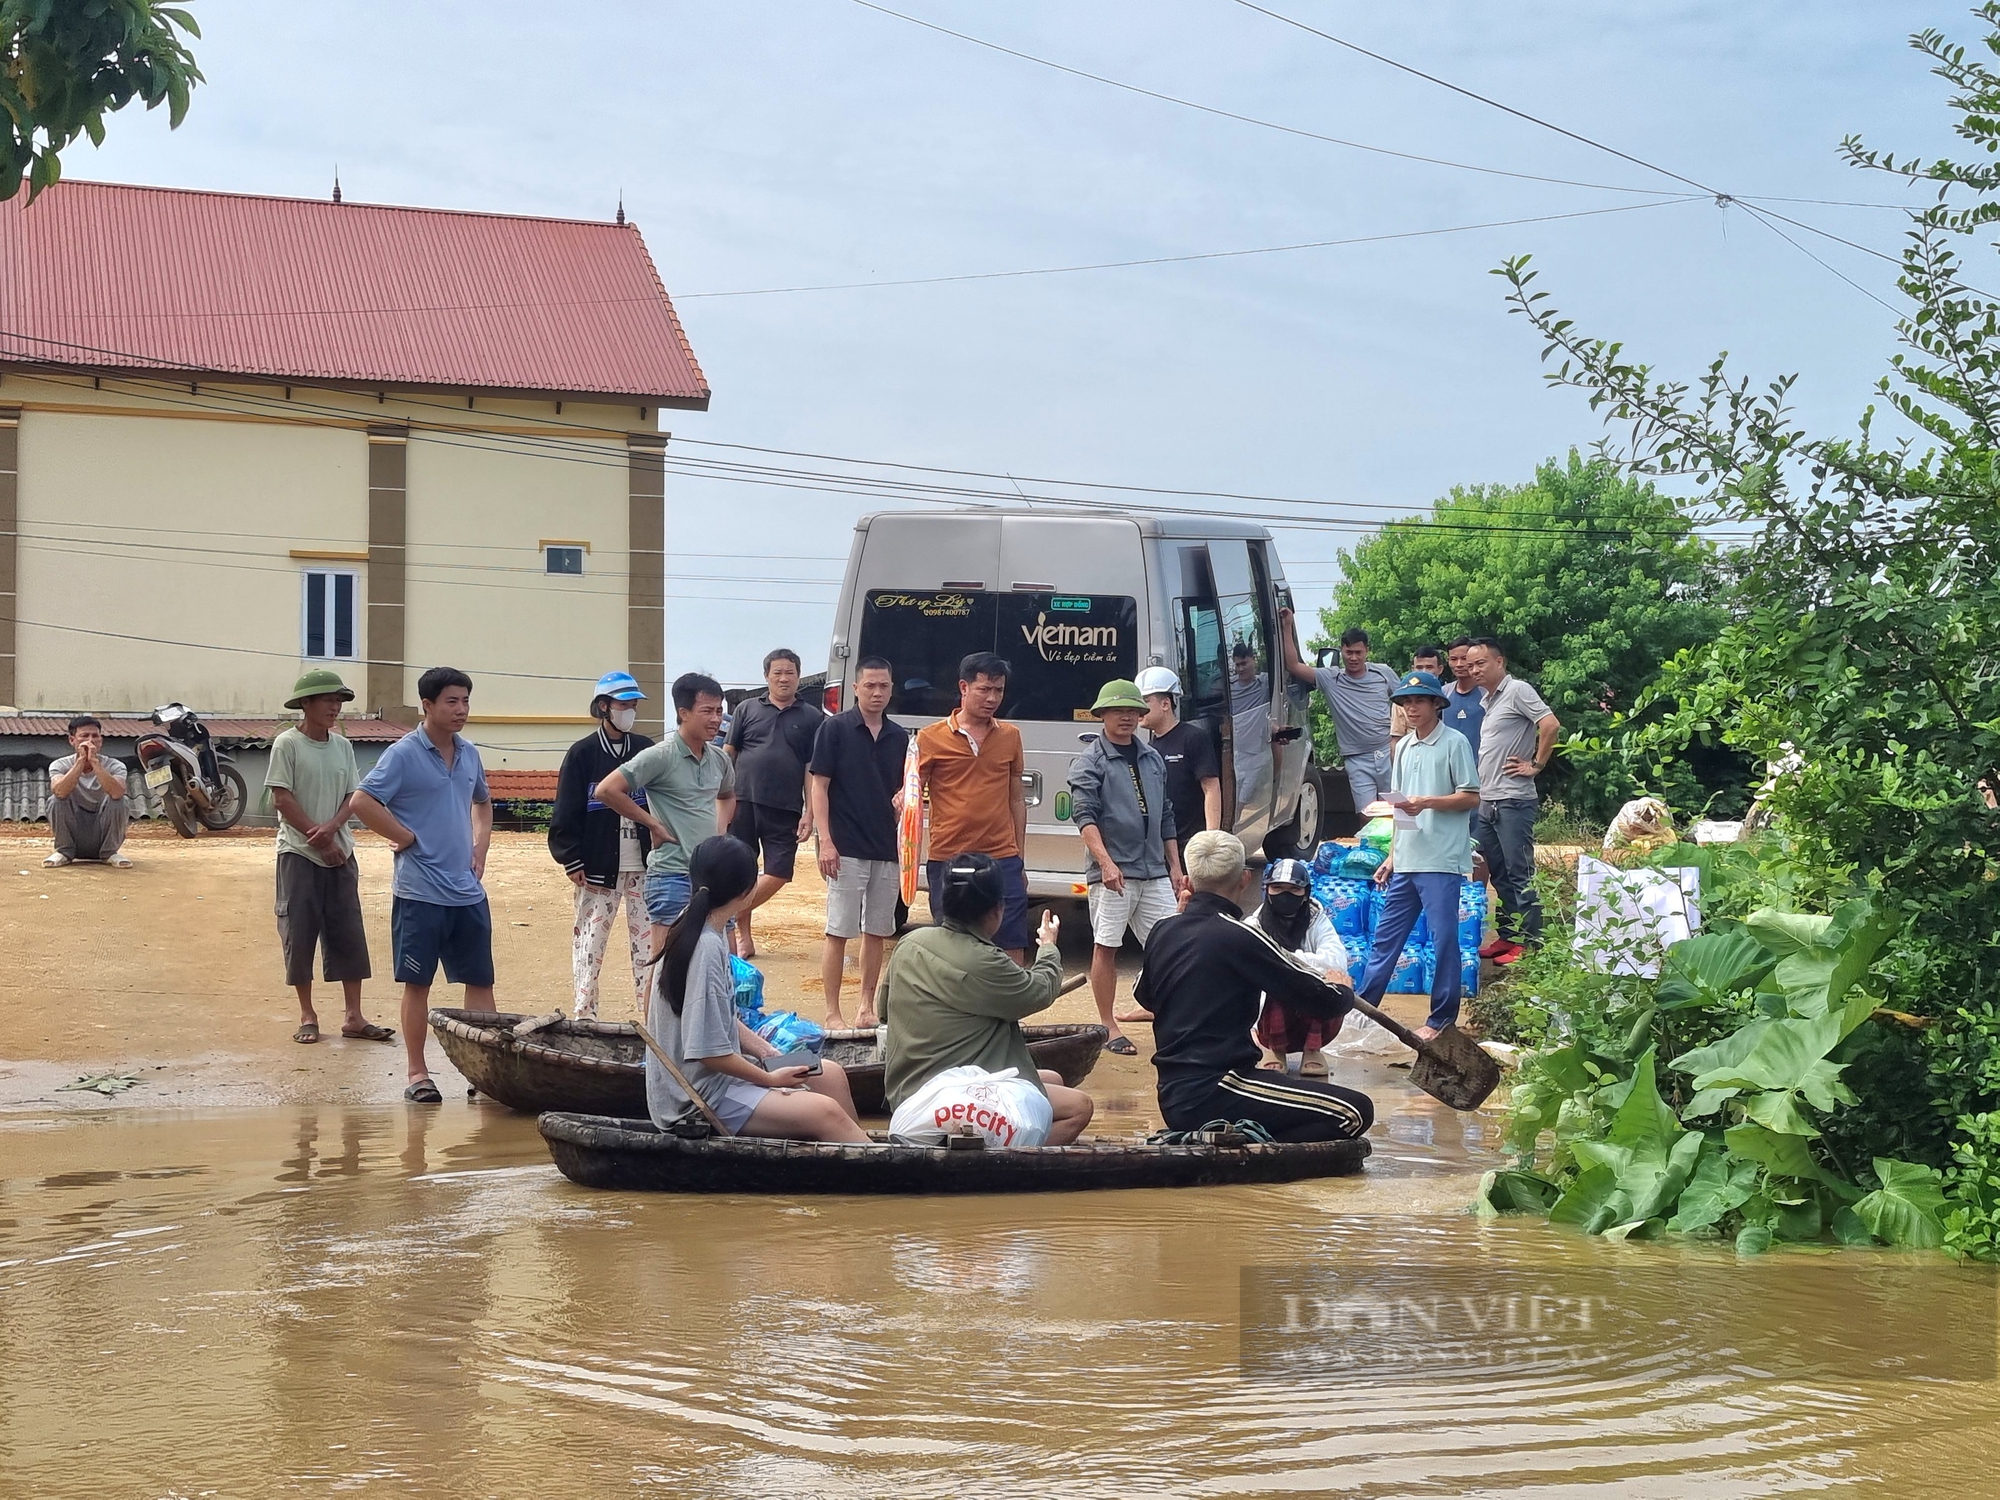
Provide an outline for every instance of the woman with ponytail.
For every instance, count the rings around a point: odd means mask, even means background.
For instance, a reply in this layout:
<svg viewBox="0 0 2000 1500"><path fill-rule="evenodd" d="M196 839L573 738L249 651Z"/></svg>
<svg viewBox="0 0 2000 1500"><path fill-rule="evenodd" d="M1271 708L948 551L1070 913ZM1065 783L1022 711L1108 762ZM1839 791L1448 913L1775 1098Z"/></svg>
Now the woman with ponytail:
<svg viewBox="0 0 2000 1500"><path fill-rule="evenodd" d="M778 1055L777 1049L738 1021L724 929L729 919L747 909L757 878L756 857L747 844L719 835L699 843L690 859L691 902L668 929L651 990L648 1024L657 1042L731 1133L744 1136L864 1143L869 1139L858 1124L844 1071L829 1059L815 1076L800 1066L767 1071L761 1060ZM687 1112L693 1103L649 1049L645 1066L649 1114L663 1128Z"/></svg>

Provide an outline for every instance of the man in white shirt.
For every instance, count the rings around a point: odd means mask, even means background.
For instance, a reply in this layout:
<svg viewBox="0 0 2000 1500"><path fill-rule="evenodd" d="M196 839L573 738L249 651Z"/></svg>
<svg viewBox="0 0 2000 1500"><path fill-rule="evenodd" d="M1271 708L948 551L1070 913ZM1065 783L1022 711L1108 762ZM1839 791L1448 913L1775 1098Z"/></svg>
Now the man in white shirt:
<svg viewBox="0 0 2000 1500"><path fill-rule="evenodd" d="M50 763L51 797L48 813L55 850L43 861L45 867L58 868L80 861L104 862L118 868L131 868L132 861L120 852L129 822L125 766L118 760L103 754L103 730L98 718L80 714L68 722L68 738L73 753Z"/></svg>

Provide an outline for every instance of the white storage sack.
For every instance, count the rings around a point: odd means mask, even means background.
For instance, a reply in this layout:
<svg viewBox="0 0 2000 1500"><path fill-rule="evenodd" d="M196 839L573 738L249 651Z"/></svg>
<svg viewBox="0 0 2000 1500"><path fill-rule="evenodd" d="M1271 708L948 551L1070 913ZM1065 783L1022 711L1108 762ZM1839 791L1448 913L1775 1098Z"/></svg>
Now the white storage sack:
<svg viewBox="0 0 2000 1500"><path fill-rule="evenodd" d="M1010 1068L996 1073L969 1065L948 1069L936 1075L893 1112L889 1135L893 1143L934 1146L944 1143L946 1136L970 1126L993 1148L1037 1147L1045 1143L1052 1121L1052 1106L1043 1091Z"/></svg>

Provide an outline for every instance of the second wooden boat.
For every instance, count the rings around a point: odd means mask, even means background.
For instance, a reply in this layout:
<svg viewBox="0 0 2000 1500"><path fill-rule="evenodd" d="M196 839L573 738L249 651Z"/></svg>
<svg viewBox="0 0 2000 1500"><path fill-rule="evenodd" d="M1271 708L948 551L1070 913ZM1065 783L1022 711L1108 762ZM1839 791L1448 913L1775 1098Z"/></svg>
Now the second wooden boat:
<svg viewBox="0 0 2000 1500"><path fill-rule="evenodd" d="M430 1026L451 1062L477 1090L512 1108L534 1114L554 1110L637 1119L647 1118L644 1083L644 1045L631 1023L563 1019L521 1038L512 1032L526 1015L437 1008L430 1011ZM1076 1087L1092 1070L1109 1036L1104 1027L1087 1023L1022 1027L1037 1066L1057 1072L1065 1084ZM886 1114L882 1062L873 1031L829 1031L824 1053L845 1069L859 1114Z"/></svg>

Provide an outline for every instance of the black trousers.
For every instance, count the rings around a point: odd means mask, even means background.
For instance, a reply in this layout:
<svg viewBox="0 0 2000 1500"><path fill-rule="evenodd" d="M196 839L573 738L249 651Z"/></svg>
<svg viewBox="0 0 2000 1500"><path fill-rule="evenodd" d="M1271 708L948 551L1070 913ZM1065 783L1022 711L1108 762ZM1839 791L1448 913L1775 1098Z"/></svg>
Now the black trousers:
<svg viewBox="0 0 2000 1500"><path fill-rule="evenodd" d="M1215 1120L1254 1120L1268 1130L1276 1141L1305 1142L1360 1138L1373 1123L1373 1103L1365 1094L1323 1081L1292 1078L1276 1071L1257 1069L1226 1072L1204 1096L1177 1091L1171 1106L1162 1100L1165 1123L1171 1129L1191 1130Z"/></svg>

